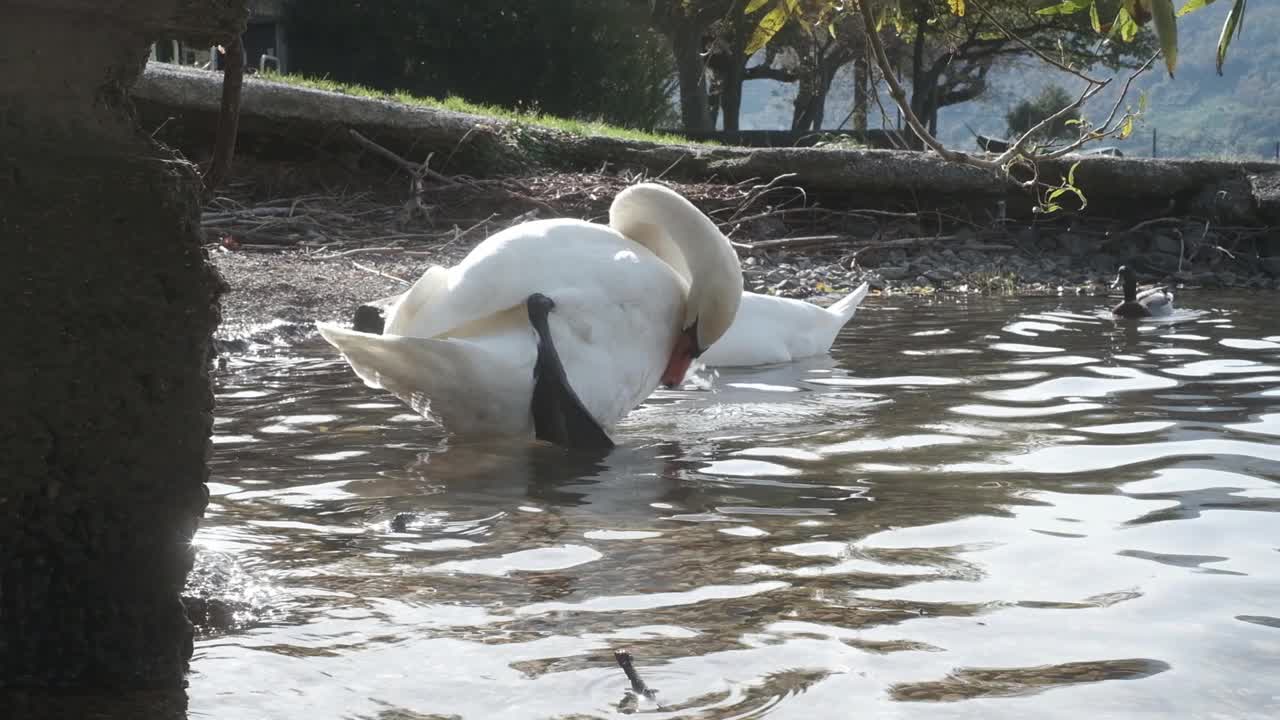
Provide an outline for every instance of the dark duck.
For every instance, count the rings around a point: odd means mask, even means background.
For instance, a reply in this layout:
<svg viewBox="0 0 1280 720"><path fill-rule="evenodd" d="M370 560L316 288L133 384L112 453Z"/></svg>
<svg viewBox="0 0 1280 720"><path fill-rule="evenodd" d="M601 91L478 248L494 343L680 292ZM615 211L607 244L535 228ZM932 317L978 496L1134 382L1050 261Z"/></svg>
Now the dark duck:
<svg viewBox="0 0 1280 720"><path fill-rule="evenodd" d="M1127 265L1119 267L1116 281L1112 285L1123 284L1124 300L1112 308L1112 312L1115 316L1125 318L1135 318L1159 316L1166 316L1172 313L1173 294L1163 287L1159 286L1145 290L1140 293L1137 290L1137 277L1135 271Z"/></svg>

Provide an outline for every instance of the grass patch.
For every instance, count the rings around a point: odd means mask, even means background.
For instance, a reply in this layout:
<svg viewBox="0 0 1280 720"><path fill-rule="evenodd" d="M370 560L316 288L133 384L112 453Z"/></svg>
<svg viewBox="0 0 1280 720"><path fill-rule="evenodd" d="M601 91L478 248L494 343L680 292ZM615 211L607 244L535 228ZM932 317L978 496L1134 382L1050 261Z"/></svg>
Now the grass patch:
<svg viewBox="0 0 1280 720"><path fill-rule="evenodd" d="M442 99L415 96L406 92L388 93L359 85L338 82L329 79L277 73L268 71L257 76L262 79L300 87L310 88L353 96L393 101L407 105L460 112L546 128L578 136L602 136L635 141L644 141L662 144L691 144L688 139L678 135L651 132L621 127L603 122L564 118L545 114L535 110L513 109L475 103L453 96Z"/></svg>

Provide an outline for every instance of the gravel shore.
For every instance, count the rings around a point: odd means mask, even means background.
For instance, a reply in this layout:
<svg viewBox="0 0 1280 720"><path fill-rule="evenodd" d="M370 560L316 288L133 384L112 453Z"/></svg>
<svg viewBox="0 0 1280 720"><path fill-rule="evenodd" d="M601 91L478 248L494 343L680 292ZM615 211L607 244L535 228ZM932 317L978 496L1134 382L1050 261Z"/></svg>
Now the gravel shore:
<svg viewBox="0 0 1280 720"><path fill-rule="evenodd" d="M875 294L1108 295L1118 266L1127 263L1136 268L1141 284L1164 284L1176 290L1214 287L1280 290L1280 233L1270 229L1221 227L1201 218L1156 218L1134 223L1080 218L1030 224L1003 220L945 217L939 212L877 212L821 205L795 189L779 185L672 184L712 217L738 246L748 290L827 304L866 280ZM315 196L255 203L245 200L205 215L210 258L232 288L223 299L224 321L216 336L221 353L258 345L289 345L313 339L315 320L349 321L357 305L401 292L431 264L453 265L489 233L530 218L560 216L604 221L612 196L633 179L607 175L550 175L487 185L412 202Z"/></svg>

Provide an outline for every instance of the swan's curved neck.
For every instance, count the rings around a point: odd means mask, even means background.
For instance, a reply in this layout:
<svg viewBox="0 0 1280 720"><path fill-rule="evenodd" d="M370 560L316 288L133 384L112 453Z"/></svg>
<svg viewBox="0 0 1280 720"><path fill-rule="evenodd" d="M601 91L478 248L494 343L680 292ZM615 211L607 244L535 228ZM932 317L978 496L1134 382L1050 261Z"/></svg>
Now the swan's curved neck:
<svg viewBox="0 0 1280 720"><path fill-rule="evenodd" d="M643 245L676 270L690 286L690 302L708 286L726 283L731 286L736 282L738 295L742 284L740 264L736 253L728 240L711 220L684 198L663 186L644 184L630 187L618 194L610 208L610 226L639 244Z"/></svg>

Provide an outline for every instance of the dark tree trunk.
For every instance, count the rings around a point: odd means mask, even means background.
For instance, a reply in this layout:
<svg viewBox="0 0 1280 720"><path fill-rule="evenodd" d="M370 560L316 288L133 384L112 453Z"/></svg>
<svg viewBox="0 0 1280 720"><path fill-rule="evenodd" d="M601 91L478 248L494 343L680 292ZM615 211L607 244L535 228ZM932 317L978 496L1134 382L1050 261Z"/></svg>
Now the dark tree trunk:
<svg viewBox="0 0 1280 720"><path fill-rule="evenodd" d="M739 62L735 62L728 65L726 74L723 80L721 100L721 105L723 116L723 130L731 132L739 131L743 85L745 81L745 69L746 57L739 54L741 58Z"/></svg>
<svg viewBox="0 0 1280 720"><path fill-rule="evenodd" d="M690 23L685 23L671 32L669 36L672 44L680 90L680 102L682 122L684 129L693 130L713 130L709 108L709 101L705 74L704 61L701 56L702 44L702 31Z"/></svg>
<svg viewBox="0 0 1280 720"><path fill-rule="evenodd" d="M865 57L855 60L854 79L854 94L853 127L865 138L867 132L869 91L869 71L868 62Z"/></svg>
<svg viewBox="0 0 1280 720"><path fill-rule="evenodd" d="M910 102L911 110L922 123L927 121L924 114L933 83L927 77L928 72L925 66L925 57L927 18L925 12L919 11L915 19L916 23L916 35L913 46L912 59L912 92ZM914 132L907 132L907 139L912 149L921 150L925 147L923 139L918 137Z"/></svg>
<svg viewBox="0 0 1280 720"><path fill-rule="evenodd" d="M204 256L199 225L200 182L193 167L136 129L127 96L146 59L146 37L194 31L172 23L184 13L206 10L211 34L243 29L245 3L198 0L153 2L103 18L98 2L62 2L56 14L34 1L10 9L0 29L0 117L0 259L0 306L6 308L8 342L0 343L0 680L0 708L12 706L3 691L16 688L93 690L181 689L192 649L192 631L179 597L193 559L189 543L207 502L205 465L212 422L208 353L223 284ZM48 48L74 48L76 53L48 55Z"/></svg>

